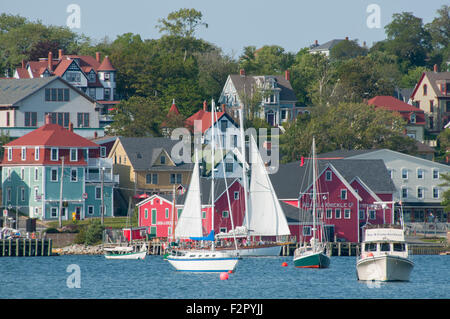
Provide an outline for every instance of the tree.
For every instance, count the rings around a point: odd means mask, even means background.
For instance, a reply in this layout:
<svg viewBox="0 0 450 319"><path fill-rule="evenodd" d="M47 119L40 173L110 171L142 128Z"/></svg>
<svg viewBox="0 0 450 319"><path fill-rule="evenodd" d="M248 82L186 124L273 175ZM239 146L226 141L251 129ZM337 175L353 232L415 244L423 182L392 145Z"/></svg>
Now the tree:
<svg viewBox="0 0 450 319"><path fill-rule="evenodd" d="M249 46L244 48L244 52L239 60L239 64L240 68L245 70L247 74L262 75L275 75L282 74L285 70L289 69L296 59L293 53L285 52L282 47L275 45L270 46L266 45L257 50L254 46Z"/></svg>
<svg viewBox="0 0 450 319"><path fill-rule="evenodd" d="M202 21L202 13L194 9L188 9L184 8L174 12L170 12L166 19L159 19L158 22L161 23L155 27L159 29L160 34L166 32L166 33L173 36L186 37L193 37L196 30L199 26L204 26L208 29L208 24Z"/></svg>
<svg viewBox="0 0 450 319"><path fill-rule="evenodd" d="M284 162L299 160L302 155L308 155L313 136L316 138L317 152L320 153L338 150L370 149L377 148L387 148L401 152L414 153L416 149L416 141L403 134L406 123L400 116L388 111L374 108L365 104L341 103L337 105L316 107L310 115L303 115L287 126L286 133L281 136L281 152Z"/></svg>
<svg viewBox="0 0 450 319"><path fill-rule="evenodd" d="M129 137L160 136L160 124L162 120L161 103L157 98L150 98L134 96L127 100L123 100L116 106L116 110L112 111L113 122L107 130L106 134L117 135Z"/></svg>
<svg viewBox="0 0 450 319"><path fill-rule="evenodd" d="M441 174L440 177L446 182L439 184L439 186L444 187L446 187L446 189L443 193L442 195L443 201L442 199L441 205L444 206L444 210L447 212L450 211L450 173L445 173L447 174Z"/></svg>
<svg viewBox="0 0 450 319"><path fill-rule="evenodd" d="M357 57L367 55L368 51L367 48L359 46L356 40L343 40L334 46L330 51L330 59L339 61Z"/></svg>
<svg viewBox="0 0 450 319"><path fill-rule="evenodd" d="M441 63L441 69L444 70L447 68L446 62L450 60L450 6L444 5L439 9L437 10L438 16L430 23L424 26L431 36L431 41L433 48L433 57L435 57L435 63Z"/></svg>
<svg viewBox="0 0 450 319"><path fill-rule="evenodd" d="M400 87L405 88L414 88L415 86L418 82L423 73L424 72L428 71L427 67L419 66L409 69L407 73L403 75L400 81Z"/></svg>

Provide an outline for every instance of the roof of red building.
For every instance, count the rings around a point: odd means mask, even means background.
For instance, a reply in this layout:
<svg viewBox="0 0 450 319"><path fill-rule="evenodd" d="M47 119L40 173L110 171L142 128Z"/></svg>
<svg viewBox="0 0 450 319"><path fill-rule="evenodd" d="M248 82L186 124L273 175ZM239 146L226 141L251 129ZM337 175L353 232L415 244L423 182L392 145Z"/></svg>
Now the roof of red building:
<svg viewBox="0 0 450 319"><path fill-rule="evenodd" d="M192 127L194 127L195 120L196 121L201 121L201 125L200 130L203 133L208 129L210 128L212 123L211 120L211 112L205 111L202 109L190 117L185 120L186 124ZM214 123L220 119L224 114L227 114L224 112L216 112L216 117L214 121Z"/></svg>
<svg viewBox="0 0 450 319"><path fill-rule="evenodd" d="M8 143L3 147L26 146L38 146L61 147L75 147L96 148L100 147L97 144L59 125L55 124L45 124L45 125L19 138Z"/></svg>
<svg viewBox="0 0 450 319"><path fill-rule="evenodd" d="M28 72L26 68L17 68L16 70L18 74L19 78L28 78L30 77Z"/></svg>
<svg viewBox="0 0 450 319"><path fill-rule="evenodd" d="M174 114L179 115L180 113L175 103L175 101L173 101L173 103L170 108L168 113L170 114Z"/></svg>
<svg viewBox="0 0 450 319"><path fill-rule="evenodd" d="M100 65L97 69L99 71L114 71L116 70L112 65L110 60L108 56L105 56L105 57Z"/></svg>
<svg viewBox="0 0 450 319"><path fill-rule="evenodd" d="M383 108L399 112L422 112L423 114L423 110L420 109L404 102L391 96L376 96L368 101L368 105L373 105L377 107Z"/></svg>

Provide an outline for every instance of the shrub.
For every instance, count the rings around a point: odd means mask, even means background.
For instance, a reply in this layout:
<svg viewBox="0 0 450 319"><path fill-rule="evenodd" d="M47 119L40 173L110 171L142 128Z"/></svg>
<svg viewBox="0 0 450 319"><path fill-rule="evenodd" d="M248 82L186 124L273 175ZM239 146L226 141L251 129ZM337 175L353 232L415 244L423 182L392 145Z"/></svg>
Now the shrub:
<svg viewBox="0 0 450 319"><path fill-rule="evenodd" d="M59 233L58 229L54 228L47 228L45 231L45 232L50 234L51 233Z"/></svg>

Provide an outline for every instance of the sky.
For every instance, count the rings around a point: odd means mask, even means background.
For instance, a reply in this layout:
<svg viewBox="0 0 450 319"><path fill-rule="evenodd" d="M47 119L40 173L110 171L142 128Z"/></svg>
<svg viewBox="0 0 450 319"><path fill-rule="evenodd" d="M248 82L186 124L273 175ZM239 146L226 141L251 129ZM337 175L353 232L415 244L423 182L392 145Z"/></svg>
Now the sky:
<svg viewBox="0 0 450 319"><path fill-rule="evenodd" d="M385 39L384 26L390 22L394 13L411 12L416 16L422 18L425 24L431 22L436 15L436 10L448 2L439 0L416 1L408 0L255 0L228 0L224 1L212 0L128 0L124 1L112 0L42 0L38 1L22 0L0 0L0 13L17 14L25 17L32 21L40 20L47 25L67 26L67 19L74 11L67 12L68 5L75 4L80 8L80 28L72 28L73 31L87 35L95 41L99 41L106 36L111 40L124 33L140 34L143 39L155 39L162 36L155 27L158 23L158 19L166 18L168 14L181 8L193 8L203 13L203 20L208 24L208 28L200 27L195 35L218 46L227 54L238 58L244 47L252 45L258 48L264 45L279 45L289 52L296 52L305 47L309 47L316 40L321 44L333 39L357 39L361 45L364 40L370 48L376 41Z"/></svg>

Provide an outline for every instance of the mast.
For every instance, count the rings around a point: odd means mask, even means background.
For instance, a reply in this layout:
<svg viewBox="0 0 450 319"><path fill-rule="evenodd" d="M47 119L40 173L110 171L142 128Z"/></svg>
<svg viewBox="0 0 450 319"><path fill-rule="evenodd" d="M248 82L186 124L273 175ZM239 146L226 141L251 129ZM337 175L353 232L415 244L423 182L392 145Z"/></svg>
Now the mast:
<svg viewBox="0 0 450 319"><path fill-rule="evenodd" d="M313 207L312 211L313 217L313 236L315 242L316 236L316 190L316 174L315 151L315 139L313 136L313 143L312 147L313 157Z"/></svg>
<svg viewBox="0 0 450 319"><path fill-rule="evenodd" d="M175 183L173 186L173 197L172 214L172 241L175 242L175 230L174 232L175 226L175 203L176 199L175 188Z"/></svg>
<svg viewBox="0 0 450 319"><path fill-rule="evenodd" d="M213 99L212 98L211 109L211 209L212 230L214 231L214 216L215 212L214 193L214 166L215 160L214 155L215 157L214 149L215 145L214 126L215 125L214 121L215 103ZM215 240L212 241L212 247L211 247L214 251L215 245Z"/></svg>
<svg viewBox="0 0 450 319"><path fill-rule="evenodd" d="M244 199L245 217L245 221L247 229L248 235L248 240L249 238L249 223L248 212L249 214L248 205L248 197L247 182L248 184L247 178L246 165L245 167L246 161L245 139L244 133L243 122L243 110L239 109L240 126L241 152L243 160L242 167L243 177Z"/></svg>

